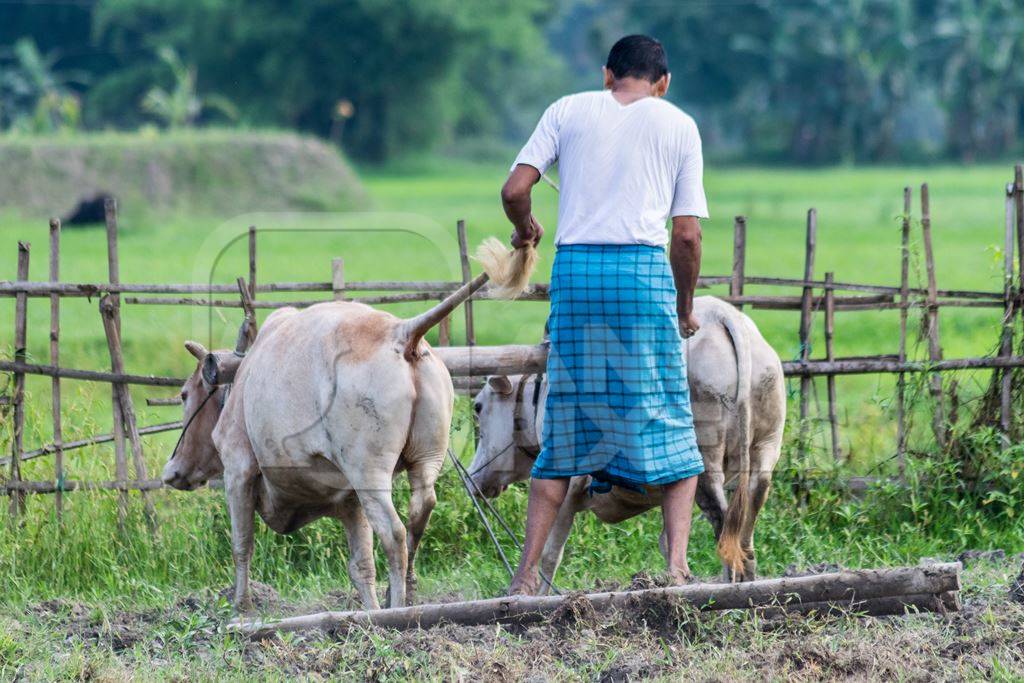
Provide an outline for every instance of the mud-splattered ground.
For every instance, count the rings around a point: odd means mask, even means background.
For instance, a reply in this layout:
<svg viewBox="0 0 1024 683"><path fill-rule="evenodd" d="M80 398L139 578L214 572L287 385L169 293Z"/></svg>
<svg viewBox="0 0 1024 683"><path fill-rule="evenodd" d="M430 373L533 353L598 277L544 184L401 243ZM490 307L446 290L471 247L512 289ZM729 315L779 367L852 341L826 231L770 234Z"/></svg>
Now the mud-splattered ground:
<svg viewBox="0 0 1024 683"><path fill-rule="evenodd" d="M876 618L850 616L800 617L767 620L742 612L708 614L685 608L647 605L608 615L595 615L583 601L570 601L545 624L528 628L449 626L428 631L398 632L370 629L333 636L293 634L253 643L224 633L230 613L222 596L212 591L184 596L160 608L130 610L63 601L37 603L0 619L0 678L103 680L191 680L302 677L311 679L349 677L383 680L436 678L480 680L634 680L652 678L727 680L782 678L799 680L850 679L959 680L965 678L1012 680L1024 678L1024 605L1011 599L1022 559L1003 556L965 557L963 610L955 614ZM258 586L256 598L262 612L276 616L355 607L351 594L337 593L306 602L283 602L272 589ZM632 585L637 588L657 585L657 577L637 576ZM790 573L803 573L807 568L791 568Z"/></svg>

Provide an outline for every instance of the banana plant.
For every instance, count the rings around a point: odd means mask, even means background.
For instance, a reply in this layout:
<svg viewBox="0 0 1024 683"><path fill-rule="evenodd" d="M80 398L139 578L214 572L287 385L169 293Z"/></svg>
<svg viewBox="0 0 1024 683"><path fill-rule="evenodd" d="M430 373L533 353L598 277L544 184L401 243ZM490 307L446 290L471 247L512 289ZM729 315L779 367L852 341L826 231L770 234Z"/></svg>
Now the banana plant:
<svg viewBox="0 0 1024 683"><path fill-rule="evenodd" d="M233 120L238 117L238 110L227 98L216 94L199 95L197 91L197 68L193 65L187 65L172 47L164 46L158 50L158 57L168 68L173 76L174 86L169 91L159 86L152 87L142 100L142 107L144 111L156 118L169 128L193 127L200 116L205 110L214 110Z"/></svg>

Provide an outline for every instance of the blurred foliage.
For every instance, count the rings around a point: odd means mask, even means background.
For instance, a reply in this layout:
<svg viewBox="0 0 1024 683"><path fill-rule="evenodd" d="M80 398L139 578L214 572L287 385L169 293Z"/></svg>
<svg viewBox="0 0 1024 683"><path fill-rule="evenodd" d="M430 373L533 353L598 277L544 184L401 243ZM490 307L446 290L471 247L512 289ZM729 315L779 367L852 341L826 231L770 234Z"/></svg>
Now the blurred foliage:
<svg viewBox="0 0 1024 683"><path fill-rule="evenodd" d="M201 91L209 87L221 92L245 112L247 122L288 126L329 135L333 113L342 99L354 107L342 144L357 156L381 161L399 150L420 148L462 134L502 136L505 114L514 100L530 102L530 80L516 81L500 76L547 53L542 31L544 3L534 0L512 4L496 1L469 3L445 0L394 3L383 0L355 0L343 3L316 0L295 4L264 0L208 0L199 4L188 0L105 0L96 6L93 31L96 40L124 51L154 51L170 45L198 67ZM153 67L148 60L130 60L99 83L106 93L101 107L112 116L126 110L118 103L137 98Z"/></svg>
<svg viewBox="0 0 1024 683"><path fill-rule="evenodd" d="M207 95L200 97L196 91L197 72L195 67L184 64L175 50L166 46L157 52L174 77L174 87L169 92L158 86L151 89L142 100L142 109L157 118L170 128L192 126L203 111L212 109L220 112L232 120L238 117L238 111L230 101L220 95Z"/></svg>
<svg viewBox="0 0 1024 683"><path fill-rule="evenodd" d="M628 32L649 32L665 43L675 79L669 97L698 116L711 155L809 163L990 159L1018 150L1024 107L1024 15L1017 0L731 0L724 2L641 0L523 0L514 4L493 0L359 0L286 3L275 0L115 0L53 5L27 2L5 5L0 47L33 36L48 72L85 71L91 80L68 84L67 93L80 95L87 127L135 127L153 114L169 125L200 124L217 116L218 103L234 103L242 124L292 127L331 138L359 158L382 161L398 154L440 148L470 152L520 143L548 102L570 90L600 87L600 66L613 40ZM36 92L18 102L22 119L42 105L42 120L56 121L67 100L53 100L60 88ZM22 69L10 46L2 52L4 82ZM168 68L168 54L174 54L183 71ZM4 113L3 126L11 127L13 116Z"/></svg>
<svg viewBox="0 0 1024 683"><path fill-rule="evenodd" d="M43 55L31 38L21 38L15 42L11 51L12 59L0 72L0 127L31 133L51 133L77 129L80 121L80 107L78 97L69 89L75 80L84 81L84 76L54 71L56 58L53 54Z"/></svg>

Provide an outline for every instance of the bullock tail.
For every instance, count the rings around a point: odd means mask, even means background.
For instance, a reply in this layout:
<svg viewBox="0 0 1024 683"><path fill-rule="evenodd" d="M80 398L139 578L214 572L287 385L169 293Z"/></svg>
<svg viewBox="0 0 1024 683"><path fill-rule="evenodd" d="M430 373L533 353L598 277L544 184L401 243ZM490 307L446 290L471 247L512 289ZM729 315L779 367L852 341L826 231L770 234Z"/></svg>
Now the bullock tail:
<svg viewBox="0 0 1024 683"><path fill-rule="evenodd" d="M398 336L403 345L405 358L410 361L416 360L416 350L425 334L490 280L495 286L495 295L500 298L515 298L525 290L537 261L536 249L532 245L513 250L506 249L496 238L488 238L479 248L477 257L486 272L462 286L429 310L413 318L407 320L399 327Z"/></svg>
<svg viewBox="0 0 1024 683"><path fill-rule="evenodd" d="M729 307L721 319L732 340L737 359L737 385L735 402L739 431L738 439L740 451L738 484L729 501L717 550L725 566L731 569L733 580L742 575L745 556L741 538L750 508L750 468L751 374L751 353L749 339L743 327L743 318L741 313Z"/></svg>
<svg viewBox="0 0 1024 683"><path fill-rule="evenodd" d="M485 240L478 249L476 257L491 280L496 298L503 299L515 299L523 293L535 268L538 256L535 248L531 245L518 249L510 250L494 237Z"/></svg>

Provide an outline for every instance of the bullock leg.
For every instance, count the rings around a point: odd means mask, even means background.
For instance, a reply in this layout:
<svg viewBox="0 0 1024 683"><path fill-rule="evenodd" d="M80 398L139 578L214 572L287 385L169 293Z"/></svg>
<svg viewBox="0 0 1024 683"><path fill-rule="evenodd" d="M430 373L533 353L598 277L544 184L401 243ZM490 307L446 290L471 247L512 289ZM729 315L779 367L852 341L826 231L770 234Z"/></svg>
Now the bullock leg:
<svg viewBox="0 0 1024 683"><path fill-rule="evenodd" d="M705 455L706 471L698 477L696 496L696 503L712 525L716 541L720 538L722 531L727 508L727 501L724 486L724 472L721 464L725 458L719 456L716 460L712 460ZM724 568L724 576L727 581L731 581L732 577L728 568Z"/></svg>
<svg viewBox="0 0 1024 683"><path fill-rule="evenodd" d="M443 450L439 457L416 462L410 466L408 473L411 489L408 514L408 532L407 541L408 565L405 582L407 604L412 602L416 591L415 556L426 527L437 500L434 487L444 455Z"/></svg>
<svg viewBox="0 0 1024 683"><path fill-rule="evenodd" d="M699 475L695 500L698 506L711 525L717 543L722 531L727 505L724 489L722 473L716 473L707 472Z"/></svg>
<svg viewBox="0 0 1024 683"><path fill-rule="evenodd" d="M348 569L350 578L359 595L365 609L378 609L379 605L375 591L375 569L372 530L356 495L351 495L345 499L339 507L337 515L345 528L350 554Z"/></svg>
<svg viewBox="0 0 1024 683"><path fill-rule="evenodd" d="M741 532L741 546L745 555L742 581L751 581L755 579L757 565L753 537L756 520L765 502L770 491L772 473L770 469L766 471L762 468L755 476L751 484L751 496L750 513ZM765 455L777 460L779 445L771 444L765 447L758 447L752 448L752 462L773 462L767 458L762 456L758 451L763 451Z"/></svg>
<svg viewBox="0 0 1024 683"><path fill-rule="evenodd" d="M393 504L390 471L386 474L378 477L364 475L355 483L358 497L367 518L385 551L389 564L389 586L387 607L400 607L405 605L405 579L408 567L408 552L406 544L406 529ZM353 458L358 462L373 462L372 457Z"/></svg>
<svg viewBox="0 0 1024 683"><path fill-rule="evenodd" d="M585 477L579 477L572 480L566 497L559 509L550 533L542 550L540 566L542 574L553 583L555 575L563 557L565 545L572 528L576 513L584 507L589 479ZM549 594L550 586L542 579L538 594L543 595Z"/></svg>
<svg viewBox="0 0 1024 683"><path fill-rule="evenodd" d="M242 613L252 612L253 606L249 586L249 571L253 548L254 519L256 502L255 495L256 476L249 471L239 472L225 471L224 481L231 526L232 555L235 569L234 592L234 605L237 612Z"/></svg>

